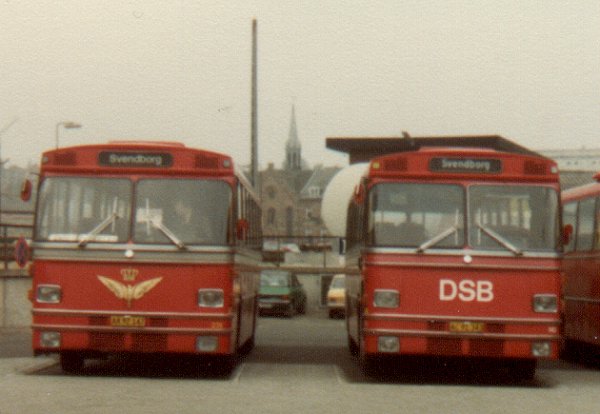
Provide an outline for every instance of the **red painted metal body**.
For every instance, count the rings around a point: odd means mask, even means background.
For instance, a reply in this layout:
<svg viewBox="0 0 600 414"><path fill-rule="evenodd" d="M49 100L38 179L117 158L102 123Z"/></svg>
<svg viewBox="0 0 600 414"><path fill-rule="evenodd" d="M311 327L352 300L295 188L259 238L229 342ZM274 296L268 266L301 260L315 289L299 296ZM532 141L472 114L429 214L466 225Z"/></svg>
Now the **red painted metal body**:
<svg viewBox="0 0 600 414"><path fill-rule="evenodd" d="M563 221L573 229L570 241L566 247L563 262L564 337L568 345L579 343L592 346L597 354L600 349L600 173L595 176L598 182L564 191L562 199L563 203Z"/></svg>
<svg viewBox="0 0 600 414"><path fill-rule="evenodd" d="M349 207L347 269L347 323L349 347L364 360L382 355L418 355L474 357L511 360L526 371L525 376L533 375L537 358L558 358L561 323L559 305L560 285L560 231L559 204L560 190L556 165L551 160L527 154L514 154L486 149L444 148L422 148L418 150L381 156L371 160L368 171L358 185ZM401 234L400 226L410 217L423 227L441 224L445 213L452 221L420 239L407 242L392 237L411 236L417 233ZM454 201L435 193L448 190L456 199L456 209L446 211L446 205ZM378 225L395 228L379 239ZM551 205L538 204L539 194L545 194ZM519 231L518 236L508 236L510 226ZM482 188L486 194L477 200L485 205L477 204L476 197ZM544 224L535 221L546 214ZM546 212L535 211L543 205Z"/></svg>
<svg viewBox="0 0 600 414"><path fill-rule="evenodd" d="M65 369L80 368L84 358L117 353L174 353L234 357L241 349L253 346L256 322L260 248L256 231L260 231L258 200L246 180L234 171L230 156L188 148L176 143L155 143L117 142L107 144L65 148L43 153L34 241L35 249L31 298L33 305L33 349L35 354L59 353ZM167 209L175 200L153 194L177 185L192 189L201 185L221 191L226 204L213 211L221 222L220 233L211 242L188 239L169 228ZM101 217L82 233L76 232L74 224L98 211ZM118 184L128 189L117 196L106 197ZM193 194L195 200L210 199L217 194ZM145 199L138 197L143 184L150 187ZM237 231L236 222L247 223L243 232ZM58 216L71 215L67 221ZM180 193L181 199L191 195ZM59 229L57 221L64 221Z"/></svg>

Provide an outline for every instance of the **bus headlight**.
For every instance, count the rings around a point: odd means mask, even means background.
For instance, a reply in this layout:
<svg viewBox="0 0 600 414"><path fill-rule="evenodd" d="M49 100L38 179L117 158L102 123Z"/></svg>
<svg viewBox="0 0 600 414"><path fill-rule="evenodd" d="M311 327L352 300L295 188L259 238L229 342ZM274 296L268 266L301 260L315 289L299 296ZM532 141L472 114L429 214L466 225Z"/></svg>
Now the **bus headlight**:
<svg viewBox="0 0 600 414"><path fill-rule="evenodd" d="M395 290L374 290L373 306L381 308L395 308L399 306L399 302L400 300L399 296L399 292Z"/></svg>
<svg viewBox="0 0 600 414"><path fill-rule="evenodd" d="M49 331L45 331L40 333L40 346L47 348L56 348L60 347L61 341L61 334L58 332Z"/></svg>
<svg viewBox="0 0 600 414"><path fill-rule="evenodd" d="M533 296L533 311L541 313L556 313L558 310L558 300L556 295L552 294L538 294Z"/></svg>
<svg viewBox="0 0 600 414"><path fill-rule="evenodd" d="M198 336L196 342L196 347L197 351L202 352L214 352L217 348L218 342L218 338L215 336Z"/></svg>
<svg viewBox="0 0 600 414"><path fill-rule="evenodd" d="M531 346L531 350L532 356L537 357L546 357L550 356L551 352L551 344L548 342L534 342Z"/></svg>
<svg viewBox="0 0 600 414"><path fill-rule="evenodd" d="M399 352L399 338L394 336L378 336L378 352L387 353L395 353Z"/></svg>
<svg viewBox="0 0 600 414"><path fill-rule="evenodd" d="M222 289L198 289L198 306L201 307L216 308L223 307L224 303L224 294Z"/></svg>
<svg viewBox="0 0 600 414"><path fill-rule="evenodd" d="M40 303L60 303L62 294L60 286L56 285L38 285L36 291L36 301Z"/></svg>

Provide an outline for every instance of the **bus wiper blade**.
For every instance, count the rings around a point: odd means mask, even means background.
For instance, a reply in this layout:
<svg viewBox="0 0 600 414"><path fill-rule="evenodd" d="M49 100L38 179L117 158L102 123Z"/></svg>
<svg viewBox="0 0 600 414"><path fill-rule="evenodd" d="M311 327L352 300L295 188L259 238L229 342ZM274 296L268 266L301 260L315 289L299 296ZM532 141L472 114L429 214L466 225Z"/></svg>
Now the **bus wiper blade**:
<svg viewBox="0 0 600 414"><path fill-rule="evenodd" d="M186 249L186 247L184 243L169 229L165 226L162 222L154 220L151 220L151 222L154 227L158 229L171 241L180 249Z"/></svg>
<svg viewBox="0 0 600 414"><path fill-rule="evenodd" d="M517 256L523 255L522 251L509 241L496 232L486 227L479 223L476 223L476 226L482 230L482 231L499 244L507 249L513 253Z"/></svg>
<svg viewBox="0 0 600 414"><path fill-rule="evenodd" d="M116 212L114 212L110 215L89 232L79 239L78 246L80 247L84 247L96 236L113 223L118 219L121 218Z"/></svg>
<svg viewBox="0 0 600 414"><path fill-rule="evenodd" d="M421 244L416 251L418 253L422 253L426 250L447 238L448 237L458 231L458 226L452 226L439 234Z"/></svg>

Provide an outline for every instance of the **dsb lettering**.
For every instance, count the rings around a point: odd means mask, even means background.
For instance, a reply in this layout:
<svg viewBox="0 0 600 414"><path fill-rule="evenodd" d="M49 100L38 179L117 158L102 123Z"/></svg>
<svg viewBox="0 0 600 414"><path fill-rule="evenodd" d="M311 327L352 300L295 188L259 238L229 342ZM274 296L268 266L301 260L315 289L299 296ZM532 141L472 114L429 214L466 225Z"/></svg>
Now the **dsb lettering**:
<svg viewBox="0 0 600 414"><path fill-rule="evenodd" d="M464 302L469 302L473 301L482 302L490 302L494 299L493 286L492 282L488 281L475 281L467 279L463 279L459 283L449 279L441 279L439 286L439 297L441 301L452 301L458 299Z"/></svg>

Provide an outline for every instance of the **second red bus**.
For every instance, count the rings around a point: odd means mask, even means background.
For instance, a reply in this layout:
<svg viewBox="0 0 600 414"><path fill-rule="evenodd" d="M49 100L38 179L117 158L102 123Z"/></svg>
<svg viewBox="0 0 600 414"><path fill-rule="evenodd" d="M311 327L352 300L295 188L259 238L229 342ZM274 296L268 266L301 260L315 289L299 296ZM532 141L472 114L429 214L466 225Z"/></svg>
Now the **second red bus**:
<svg viewBox="0 0 600 414"><path fill-rule="evenodd" d="M349 347L367 367L381 356L419 355L478 358L502 362L516 376L530 378L534 376L537 360L558 358L561 322L559 309L561 236L560 225L560 191L557 166L554 162L530 152L497 150L488 148L455 148L450 141L448 146L420 147L418 142L413 150L372 157L349 206L347 224L347 299L346 310Z"/></svg>

